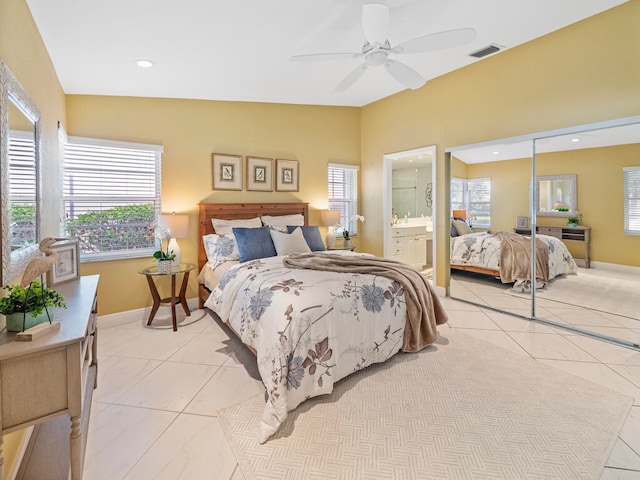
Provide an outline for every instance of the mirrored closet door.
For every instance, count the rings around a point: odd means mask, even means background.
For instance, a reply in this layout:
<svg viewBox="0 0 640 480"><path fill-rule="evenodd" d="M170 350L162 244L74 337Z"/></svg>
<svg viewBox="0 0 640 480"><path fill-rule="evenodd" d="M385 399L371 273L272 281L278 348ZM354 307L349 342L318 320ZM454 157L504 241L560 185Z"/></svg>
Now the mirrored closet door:
<svg viewBox="0 0 640 480"><path fill-rule="evenodd" d="M472 198L474 181L490 179L490 232L519 233L549 245L549 272L542 272L549 277L542 288L532 289L514 282L503 283L497 276L460 270L454 246L460 244L460 239L452 238L450 296L509 313L572 329L637 348L640 343L640 272L640 237L634 209L640 208L629 195L640 188L634 181L640 162L640 118L635 117L581 128L569 128L554 134L538 134L517 142L491 142L466 148L449 149L451 160L452 216L463 200L474 233L486 231L486 222L477 222L478 198ZM533 254L533 242L529 239L529 252L538 262L532 262L531 269L541 276L540 259ZM516 153L501 158L501 151L523 152L528 147L530 154ZM474 253L465 244L462 252L470 259ZM461 180L467 180L467 190L459 194ZM461 242L471 245L471 237ZM577 266L570 267L571 259Z"/></svg>

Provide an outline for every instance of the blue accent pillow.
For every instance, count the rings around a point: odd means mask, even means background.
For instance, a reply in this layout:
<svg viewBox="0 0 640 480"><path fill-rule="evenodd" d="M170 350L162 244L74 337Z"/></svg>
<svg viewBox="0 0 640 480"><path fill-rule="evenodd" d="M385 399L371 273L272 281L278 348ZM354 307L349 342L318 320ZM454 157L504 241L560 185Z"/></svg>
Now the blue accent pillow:
<svg viewBox="0 0 640 480"><path fill-rule="evenodd" d="M268 227L250 228L234 227L233 232L238 246L239 256L239 261L244 262L262 258L273 257L277 255Z"/></svg>
<svg viewBox="0 0 640 480"><path fill-rule="evenodd" d="M319 230L317 226L287 226L288 233L292 233L296 228L302 229L303 236L307 243L311 251L325 251L326 249Z"/></svg>

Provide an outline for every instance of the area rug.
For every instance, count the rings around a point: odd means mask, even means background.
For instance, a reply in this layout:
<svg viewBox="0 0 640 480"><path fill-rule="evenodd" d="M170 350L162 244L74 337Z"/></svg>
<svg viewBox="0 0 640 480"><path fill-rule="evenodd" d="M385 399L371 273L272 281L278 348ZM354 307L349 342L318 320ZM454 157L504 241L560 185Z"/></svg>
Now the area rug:
<svg viewBox="0 0 640 480"><path fill-rule="evenodd" d="M263 445L258 444L258 424L265 403L262 395L218 412L218 418L246 479L598 479L632 404L631 398L500 348L477 340L453 329L443 328L438 342L419 353L397 355L387 362L353 374L337 384L332 394L308 400L291 412L279 432Z"/></svg>

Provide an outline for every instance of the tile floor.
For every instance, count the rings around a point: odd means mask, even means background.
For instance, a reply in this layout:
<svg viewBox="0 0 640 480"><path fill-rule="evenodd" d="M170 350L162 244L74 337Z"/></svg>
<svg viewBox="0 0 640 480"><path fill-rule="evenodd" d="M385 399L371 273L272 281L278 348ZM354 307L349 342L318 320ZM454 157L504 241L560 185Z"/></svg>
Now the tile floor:
<svg viewBox="0 0 640 480"><path fill-rule="evenodd" d="M93 480L196 479L244 480L216 418L217 409L242 401L263 391L252 355L207 313L197 310L173 333L167 321L154 320L154 328L144 328L143 322L100 329L98 389L94 393L85 461L85 478ZM443 300L450 316L449 328L458 328L470 335L621 392L636 398L634 404L600 480L628 480L640 478L640 352L447 298Z"/></svg>

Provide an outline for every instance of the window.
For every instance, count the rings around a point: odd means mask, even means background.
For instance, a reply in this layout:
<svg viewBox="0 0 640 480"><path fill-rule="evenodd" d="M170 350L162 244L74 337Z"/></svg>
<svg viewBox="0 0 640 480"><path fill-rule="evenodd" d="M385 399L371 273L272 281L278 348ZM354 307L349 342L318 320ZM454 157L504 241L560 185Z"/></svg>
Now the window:
<svg viewBox="0 0 640 480"><path fill-rule="evenodd" d="M37 190L36 181L36 161L34 136L33 132L10 130L8 142L8 163L10 218L10 242L12 250L33 244L37 238L36 229L37 220L36 215Z"/></svg>
<svg viewBox="0 0 640 480"><path fill-rule="evenodd" d="M358 204L357 200L358 184L358 173L359 167L351 165L333 164L329 164L328 173L328 189L329 209L340 211L340 228L336 228L336 235L341 235L351 216L358 214ZM351 223L348 227L350 235L358 234L358 221Z"/></svg>
<svg viewBox="0 0 640 480"><path fill-rule="evenodd" d="M153 254L157 247L155 238L149 235L148 226L157 219L160 209L160 165L162 146L76 137L69 137L65 150L63 184L63 198L65 214L64 230L67 237L79 242L82 261L103 260L127 257L141 257Z"/></svg>
<svg viewBox="0 0 640 480"><path fill-rule="evenodd" d="M491 178L469 179L452 178L451 183L451 210L463 209L467 211L467 218L470 224L476 227L489 228L491 223L490 213L491 201Z"/></svg>
<svg viewBox="0 0 640 480"><path fill-rule="evenodd" d="M624 178L624 228L625 234L634 235L640 235L640 166L628 167L623 168Z"/></svg>

